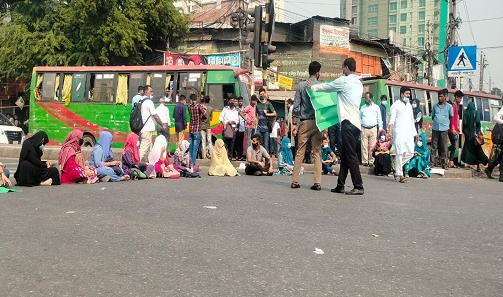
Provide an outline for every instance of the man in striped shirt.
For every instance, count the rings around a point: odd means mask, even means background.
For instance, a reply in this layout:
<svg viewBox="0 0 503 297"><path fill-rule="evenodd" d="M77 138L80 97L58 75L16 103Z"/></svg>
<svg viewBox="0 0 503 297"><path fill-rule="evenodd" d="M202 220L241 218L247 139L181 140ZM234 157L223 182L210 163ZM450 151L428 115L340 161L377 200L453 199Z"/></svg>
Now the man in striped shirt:
<svg viewBox="0 0 503 297"><path fill-rule="evenodd" d="M189 127L189 135L190 141L189 152L192 160L193 166L195 166L197 157L198 150L201 139L201 128L202 122L206 117L206 108L202 105L197 102L197 98L196 94L191 94L189 98L190 98L190 103L188 109L190 118Z"/></svg>

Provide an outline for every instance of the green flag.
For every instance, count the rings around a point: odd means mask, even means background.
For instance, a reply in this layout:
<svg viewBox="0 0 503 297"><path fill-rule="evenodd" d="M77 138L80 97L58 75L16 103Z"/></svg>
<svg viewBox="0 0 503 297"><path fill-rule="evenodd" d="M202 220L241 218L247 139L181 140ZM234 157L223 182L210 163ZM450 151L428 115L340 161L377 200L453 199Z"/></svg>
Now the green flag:
<svg viewBox="0 0 503 297"><path fill-rule="evenodd" d="M20 190L13 189L2 186L0 186L0 194L11 192L20 192Z"/></svg>
<svg viewBox="0 0 503 297"><path fill-rule="evenodd" d="M314 92L311 88L306 88L306 90L311 99L312 104L315 110L315 114L316 122L319 131L322 131L338 123L339 123L338 110L338 101L337 92Z"/></svg>

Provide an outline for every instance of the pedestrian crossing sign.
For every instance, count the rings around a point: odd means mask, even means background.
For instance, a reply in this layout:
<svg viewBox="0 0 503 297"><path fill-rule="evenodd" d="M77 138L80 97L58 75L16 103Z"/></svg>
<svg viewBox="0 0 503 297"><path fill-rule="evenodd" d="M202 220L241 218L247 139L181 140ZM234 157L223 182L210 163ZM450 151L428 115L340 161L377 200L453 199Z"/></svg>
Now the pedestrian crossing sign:
<svg viewBox="0 0 503 297"><path fill-rule="evenodd" d="M463 76L474 73L476 69L476 46L457 46L455 47L449 47L448 52L448 77L454 77Z"/></svg>

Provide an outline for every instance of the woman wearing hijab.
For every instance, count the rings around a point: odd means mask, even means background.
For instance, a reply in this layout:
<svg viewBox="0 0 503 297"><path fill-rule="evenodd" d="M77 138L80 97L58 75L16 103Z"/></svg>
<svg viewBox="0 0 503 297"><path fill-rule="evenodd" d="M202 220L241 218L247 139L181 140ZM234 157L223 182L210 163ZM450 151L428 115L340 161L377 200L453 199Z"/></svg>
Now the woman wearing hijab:
<svg viewBox="0 0 503 297"><path fill-rule="evenodd" d="M375 175L380 176L388 176L392 171L392 163L390 153L390 151L392 144L390 140L387 136L385 130L379 131L376 143L372 151L372 153L375 159L374 164L374 171Z"/></svg>
<svg viewBox="0 0 503 297"><path fill-rule="evenodd" d="M174 157L174 164L178 169L182 176L185 176L186 173L190 173L199 172L199 167L193 168L193 163L190 156L189 152L189 148L190 144L187 140L182 140L179 145L175 152Z"/></svg>
<svg viewBox="0 0 503 297"><path fill-rule="evenodd" d="M294 161L293 155L291 149L291 143L289 138L287 137L283 137L281 141L280 150L279 148L278 155L278 170L277 175L293 175ZM301 172L303 171L302 169Z"/></svg>
<svg viewBox="0 0 503 297"><path fill-rule="evenodd" d="M477 165L477 171L480 171L479 164L487 165L488 161L488 157L485 154L481 146L475 143L475 133L481 131L480 114L475 108L475 104L472 102L470 102L467 107L464 113L463 118L463 125L462 131L465 137L465 141L463 147L461 155L461 161L467 164L472 165Z"/></svg>
<svg viewBox="0 0 503 297"><path fill-rule="evenodd" d="M427 142L426 135L422 131L418 140L415 144L414 155L405 167L405 172L407 172L410 177L426 178L430 178L430 154L427 146Z"/></svg>
<svg viewBox="0 0 503 297"><path fill-rule="evenodd" d="M90 157L89 165L94 167L97 169L98 177L102 182L112 181L115 182L129 180L130 176L125 174L120 166L121 162L119 161L113 161L113 157L111 149L112 139L111 133L107 131L102 131L100 135L99 139L97 143L94 147Z"/></svg>
<svg viewBox="0 0 503 297"><path fill-rule="evenodd" d="M217 139L214 147L212 152L212 156L211 163L209 168L208 175L213 176L238 176L239 174L230 161L227 155L227 151L226 150L225 145L222 139Z"/></svg>
<svg viewBox="0 0 503 297"><path fill-rule="evenodd" d="M422 110L421 112L420 104L418 99L413 99L411 104L413 109L413 114L415 127L417 132L419 133L420 129L422 129L423 117Z"/></svg>
<svg viewBox="0 0 503 297"><path fill-rule="evenodd" d="M18 166L14 176L18 186L56 185L60 185L60 177L58 169L52 166L51 162L41 160L41 156L43 155L43 146L49 142L47 134L43 131L39 131L24 141L21 149Z"/></svg>
<svg viewBox="0 0 503 297"><path fill-rule="evenodd" d="M139 140L139 136L134 133L130 133L126 139L125 145L122 156L122 168L125 174L132 176L137 179L155 178L156 176L154 165L150 164L140 163L140 153L137 144Z"/></svg>
<svg viewBox="0 0 503 297"><path fill-rule="evenodd" d="M84 161L83 155L81 152L81 146L83 142L83 131L76 129L69 133L58 155L58 161L61 171L61 183L76 183L80 182L89 183L95 183L98 179L96 169L93 167L86 167Z"/></svg>

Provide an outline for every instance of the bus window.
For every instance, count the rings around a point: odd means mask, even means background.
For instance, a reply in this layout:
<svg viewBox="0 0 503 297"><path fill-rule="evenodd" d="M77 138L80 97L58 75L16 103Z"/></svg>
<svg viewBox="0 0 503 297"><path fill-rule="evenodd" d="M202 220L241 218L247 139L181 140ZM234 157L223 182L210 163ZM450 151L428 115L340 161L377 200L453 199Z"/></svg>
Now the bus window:
<svg viewBox="0 0 503 297"><path fill-rule="evenodd" d="M477 97L475 98L474 99L475 105L477 110L482 111L482 102L481 98Z"/></svg>
<svg viewBox="0 0 503 297"><path fill-rule="evenodd" d="M200 93L202 81L202 73L190 72L192 73L179 73L178 78L179 76L177 90L178 90L180 95L185 95L188 101L190 94L196 94L198 99Z"/></svg>
<svg viewBox="0 0 503 297"><path fill-rule="evenodd" d="M115 75L110 73L95 74L94 87L92 93L92 101L94 102L113 103L115 96L114 83ZM65 88L63 85L63 89Z"/></svg>
<svg viewBox="0 0 503 297"><path fill-rule="evenodd" d="M56 73L44 73L43 76L43 80L41 84L42 88L41 89L42 96L41 100L44 101L54 100L55 96Z"/></svg>
<svg viewBox="0 0 503 297"><path fill-rule="evenodd" d="M427 103L426 92L425 90L417 89L413 91L415 91L415 98L413 99L418 99L421 111L424 116L428 116L427 109Z"/></svg>
<svg viewBox="0 0 503 297"><path fill-rule="evenodd" d="M128 103L130 104L133 97L137 94L138 94L138 87L140 86L144 86L146 81L146 73L141 72L143 73L132 73L129 75L128 88Z"/></svg>
<svg viewBox="0 0 503 297"><path fill-rule="evenodd" d="M243 96L243 105L246 106L250 104L250 97L248 93L248 84L245 82L239 81L239 90L240 90L239 94L242 98Z"/></svg>
<svg viewBox="0 0 503 297"><path fill-rule="evenodd" d="M400 87L396 86L392 86L388 87L390 88L389 92L390 96L390 100L389 105L391 106L395 100L399 100L400 98Z"/></svg>
<svg viewBox="0 0 503 297"><path fill-rule="evenodd" d="M482 110L481 114L482 116L481 121L491 122L490 114L489 101L487 98L481 98L482 104Z"/></svg>
<svg viewBox="0 0 503 297"><path fill-rule="evenodd" d="M210 103L210 107L211 106L218 110L222 110L225 105L226 107L228 99L230 95L235 94L234 84L208 84L208 93L211 99Z"/></svg>
<svg viewBox="0 0 503 297"><path fill-rule="evenodd" d="M160 98L164 98L165 94L166 84L166 74L164 73L152 73L151 75L150 84L152 88L153 92L153 101L154 103L158 103Z"/></svg>
<svg viewBox="0 0 503 297"><path fill-rule="evenodd" d="M452 93L448 93L448 101L452 104L454 101L454 94Z"/></svg>
<svg viewBox="0 0 503 297"><path fill-rule="evenodd" d="M430 99L430 103L429 107L430 109L428 110L431 110L431 107L438 103L438 92L434 91L429 91Z"/></svg>
<svg viewBox="0 0 503 297"><path fill-rule="evenodd" d="M490 105L491 109L491 116L490 121L493 121L494 116L497 114L502 107L503 106L498 105L498 102L495 100L490 100L492 101L496 101L496 103Z"/></svg>

